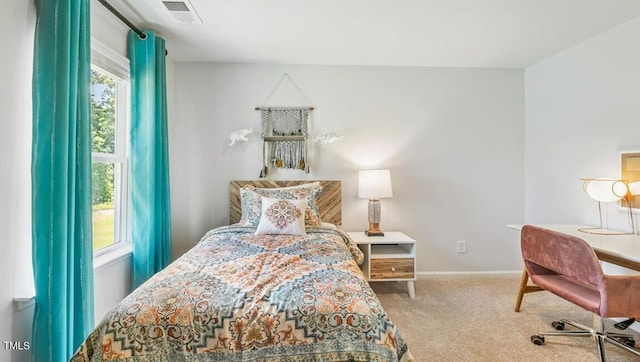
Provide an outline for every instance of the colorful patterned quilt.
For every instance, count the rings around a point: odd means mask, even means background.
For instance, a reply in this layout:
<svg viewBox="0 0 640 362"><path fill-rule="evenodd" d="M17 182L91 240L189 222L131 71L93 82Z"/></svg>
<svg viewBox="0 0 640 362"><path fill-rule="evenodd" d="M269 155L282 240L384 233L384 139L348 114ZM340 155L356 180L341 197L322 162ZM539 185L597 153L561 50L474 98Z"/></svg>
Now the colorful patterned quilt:
<svg viewBox="0 0 640 362"><path fill-rule="evenodd" d="M233 225L210 230L196 246L134 291L110 312L77 350L70 361L414 361L406 344L357 267L363 260L362 252L342 231L325 227L308 227L306 236L280 235L254 235L255 228Z"/></svg>

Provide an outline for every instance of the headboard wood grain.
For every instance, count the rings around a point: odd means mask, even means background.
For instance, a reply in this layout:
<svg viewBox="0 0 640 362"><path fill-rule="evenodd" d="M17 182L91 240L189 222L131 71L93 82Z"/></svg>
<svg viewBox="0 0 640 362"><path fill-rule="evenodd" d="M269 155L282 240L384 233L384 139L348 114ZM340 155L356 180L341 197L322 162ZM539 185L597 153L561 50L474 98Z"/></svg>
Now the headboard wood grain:
<svg viewBox="0 0 640 362"><path fill-rule="evenodd" d="M341 181L337 180L319 180L322 190L316 200L320 215L321 221L332 223L336 225L341 225L342 220L341 215ZM247 185L252 185L258 188L268 188L293 186L317 181L311 180L281 181L271 180L239 181L230 181L230 224L237 223L241 217L241 206L239 189Z"/></svg>

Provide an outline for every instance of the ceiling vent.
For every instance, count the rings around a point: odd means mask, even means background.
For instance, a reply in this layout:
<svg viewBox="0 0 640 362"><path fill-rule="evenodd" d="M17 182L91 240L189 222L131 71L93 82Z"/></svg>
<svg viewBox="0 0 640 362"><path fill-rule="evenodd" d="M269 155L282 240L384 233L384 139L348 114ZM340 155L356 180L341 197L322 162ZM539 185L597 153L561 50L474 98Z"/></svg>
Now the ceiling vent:
<svg viewBox="0 0 640 362"><path fill-rule="evenodd" d="M179 23L188 24L195 24L197 23L202 24L203 22L189 1L185 0L181 1L162 1L165 7L169 12L174 20Z"/></svg>

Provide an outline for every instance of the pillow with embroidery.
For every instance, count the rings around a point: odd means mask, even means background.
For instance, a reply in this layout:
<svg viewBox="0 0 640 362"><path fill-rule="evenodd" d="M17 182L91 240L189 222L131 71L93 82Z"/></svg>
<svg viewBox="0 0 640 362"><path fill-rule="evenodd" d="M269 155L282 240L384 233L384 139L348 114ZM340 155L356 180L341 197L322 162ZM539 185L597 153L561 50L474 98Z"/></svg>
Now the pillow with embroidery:
<svg viewBox="0 0 640 362"><path fill-rule="evenodd" d="M317 182L314 182L305 184L288 187L276 188L256 188L252 186L246 186L240 189L241 209L242 215L238 225L245 226L257 226L262 213L261 198L265 197L283 199L306 199L308 207L305 211L305 225L312 226L317 226L321 224L320 213L316 201L317 196L322 192L322 186Z"/></svg>
<svg viewBox="0 0 640 362"><path fill-rule="evenodd" d="M255 233L256 235L267 234L278 234L301 235L306 235L304 220L307 203L306 199L282 199L262 197L261 201L262 207L262 213Z"/></svg>

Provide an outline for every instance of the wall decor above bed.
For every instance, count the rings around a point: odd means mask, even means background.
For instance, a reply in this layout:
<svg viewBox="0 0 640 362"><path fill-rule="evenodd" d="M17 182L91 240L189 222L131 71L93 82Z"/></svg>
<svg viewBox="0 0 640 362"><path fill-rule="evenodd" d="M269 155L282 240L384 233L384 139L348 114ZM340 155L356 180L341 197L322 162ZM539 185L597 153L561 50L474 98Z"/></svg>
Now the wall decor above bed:
<svg viewBox="0 0 640 362"><path fill-rule="evenodd" d="M260 173L260 178L266 177L270 167L296 169L303 170L309 174L308 148L310 112L315 109L311 106L299 106L285 107L263 106L254 109L261 111L261 117L263 148L263 166ZM282 82L286 78L305 99L310 101L286 72L263 103L267 104Z"/></svg>
<svg viewBox="0 0 640 362"><path fill-rule="evenodd" d="M308 146L309 130L309 117L313 107L268 107L266 108L258 108L261 112L262 133L263 145L263 165L260 175L261 178L266 176L270 167L296 169L303 170L309 174Z"/></svg>

